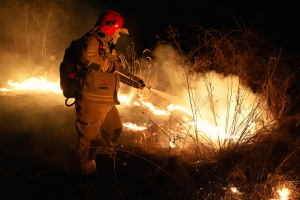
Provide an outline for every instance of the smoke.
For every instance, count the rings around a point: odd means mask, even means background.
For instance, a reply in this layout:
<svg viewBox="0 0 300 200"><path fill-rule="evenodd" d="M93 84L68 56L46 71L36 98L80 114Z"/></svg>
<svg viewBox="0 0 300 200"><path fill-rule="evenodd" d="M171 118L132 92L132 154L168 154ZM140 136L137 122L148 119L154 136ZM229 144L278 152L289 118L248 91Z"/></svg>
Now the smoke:
<svg viewBox="0 0 300 200"><path fill-rule="evenodd" d="M153 62L157 70L158 82L161 82L164 88L160 88L163 90L167 90L169 94L178 94L178 89L180 90L179 91L183 89L185 81L184 79L185 77L185 67L182 62L183 62L184 58L180 55L178 51L177 51L170 45L160 45L154 50L155 58Z"/></svg>
<svg viewBox="0 0 300 200"><path fill-rule="evenodd" d="M259 95L253 93L251 89L242 84L238 76L232 75L223 76L225 75L213 71L202 73L197 73L192 71L193 67L191 63L186 61L186 57L170 45L159 45L155 50L155 56L151 64L155 66L151 77L156 77L156 85L152 91L151 100L159 108L167 110L167 106L171 104L176 104L185 108L190 112L194 119L198 130L204 133L205 137L215 140L219 138L227 139L230 135L235 138L239 138L242 133L246 133L250 136L260 129L262 125L272 122L273 118L268 110L266 99ZM145 84L151 87L151 82Z"/></svg>

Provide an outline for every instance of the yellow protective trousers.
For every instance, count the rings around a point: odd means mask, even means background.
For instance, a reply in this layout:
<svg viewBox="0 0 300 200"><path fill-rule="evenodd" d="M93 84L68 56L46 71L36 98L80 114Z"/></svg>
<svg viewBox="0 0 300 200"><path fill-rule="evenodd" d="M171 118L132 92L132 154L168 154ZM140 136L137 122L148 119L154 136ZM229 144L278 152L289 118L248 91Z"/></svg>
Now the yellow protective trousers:
<svg viewBox="0 0 300 200"><path fill-rule="evenodd" d="M91 168L91 162L95 163L94 162L96 155L101 154L112 154L114 150L115 145L117 141L120 136L122 129L122 123L117 109L115 105L107 104L99 104L92 101L84 100L85 102L80 101L76 106L76 128L78 132L78 139L76 151L76 156L79 162L82 171L84 174L88 167ZM94 163L94 170L96 170L96 167Z"/></svg>

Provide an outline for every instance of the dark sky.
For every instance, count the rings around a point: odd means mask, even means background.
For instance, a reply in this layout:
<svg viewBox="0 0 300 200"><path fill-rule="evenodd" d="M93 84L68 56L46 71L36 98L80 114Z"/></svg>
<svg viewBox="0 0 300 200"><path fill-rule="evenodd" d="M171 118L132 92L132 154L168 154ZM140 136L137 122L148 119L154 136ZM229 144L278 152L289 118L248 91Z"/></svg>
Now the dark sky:
<svg viewBox="0 0 300 200"><path fill-rule="evenodd" d="M253 24L252 30L260 34L267 39L274 40L279 47L292 52L299 53L300 37L299 31L300 9L300 4L295 1L291 3L287 1L263 1L253 0L251 1L241 0L237 3L233 1L217 0L152 0L148 1L138 0L97 0L88 0L89 4L94 8L114 10L135 21L135 26L140 35L140 40L144 48L148 48L156 42L155 35L163 36L169 24L179 28L179 33L184 37L189 35L192 28L188 25L198 25L205 28L226 29L239 29L232 15L240 24L244 23L248 29Z"/></svg>

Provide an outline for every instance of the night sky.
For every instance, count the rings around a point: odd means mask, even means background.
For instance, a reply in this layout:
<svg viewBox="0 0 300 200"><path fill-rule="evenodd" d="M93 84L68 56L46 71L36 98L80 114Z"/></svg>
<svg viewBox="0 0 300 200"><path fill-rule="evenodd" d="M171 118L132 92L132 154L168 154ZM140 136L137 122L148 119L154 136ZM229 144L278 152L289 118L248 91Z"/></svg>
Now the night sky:
<svg viewBox="0 0 300 200"><path fill-rule="evenodd" d="M189 36L195 28L191 28L191 25L198 25L207 28L212 28L220 30L235 30L239 29L233 17L242 25L244 24L248 29L252 26L252 31L259 34L264 38L275 42L277 46L294 53L300 53L300 36L299 32L300 8L300 3L294 0L291 4L287 1L259 1L255 0L249 1L240 1L237 3L233 1L211 0L154 0L149 1L135 0L126 1L114 0L104 0L100 1L90 0L88 2L89 6L93 8L93 14L97 13L96 9L103 10L114 10L121 13L126 17L135 22L135 26L139 34L139 42L142 48L151 48L157 41L155 37L157 35L164 37L168 24L178 28L180 34L184 39Z"/></svg>

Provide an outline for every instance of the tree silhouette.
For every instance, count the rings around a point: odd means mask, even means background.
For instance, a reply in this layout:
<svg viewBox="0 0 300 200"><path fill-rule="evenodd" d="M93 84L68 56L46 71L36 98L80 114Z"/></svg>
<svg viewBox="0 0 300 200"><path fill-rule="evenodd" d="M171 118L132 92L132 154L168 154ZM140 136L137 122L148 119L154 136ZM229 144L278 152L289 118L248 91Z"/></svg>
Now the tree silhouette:
<svg viewBox="0 0 300 200"><path fill-rule="evenodd" d="M0 23L2 27L0 30L0 35L2 39L1 46L7 51L14 54L13 58L14 58L13 62L19 69L26 63L31 63L43 69L47 66L48 70L54 62L59 62L58 58L62 57L63 51L67 46L73 36L75 25L78 24L78 18L75 12L75 6L73 2L69 0L16 0L12 1L8 0L2 0L0 7Z"/></svg>

